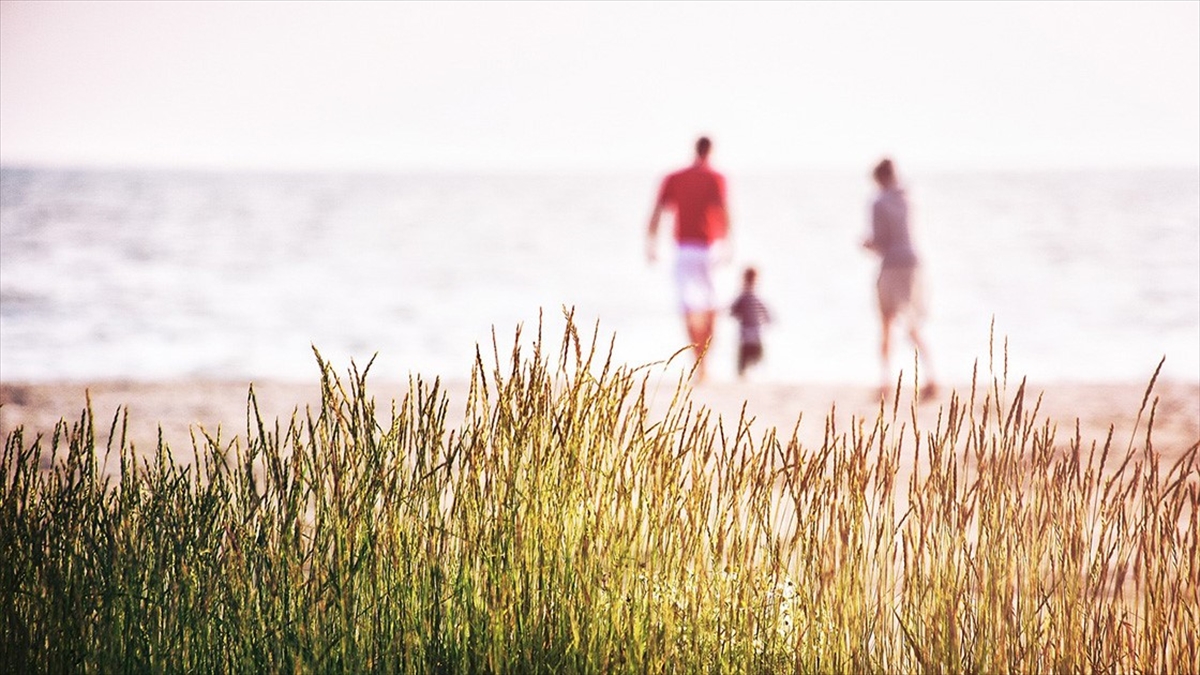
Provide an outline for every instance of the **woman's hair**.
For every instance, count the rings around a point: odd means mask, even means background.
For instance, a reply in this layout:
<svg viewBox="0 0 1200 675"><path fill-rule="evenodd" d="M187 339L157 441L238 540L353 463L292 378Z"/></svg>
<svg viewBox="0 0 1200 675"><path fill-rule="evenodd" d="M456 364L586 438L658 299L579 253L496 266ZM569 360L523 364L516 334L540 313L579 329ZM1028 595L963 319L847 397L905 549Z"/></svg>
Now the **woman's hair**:
<svg viewBox="0 0 1200 675"><path fill-rule="evenodd" d="M885 158L877 164L873 171L873 175L876 181L881 184L889 184L895 182L895 172L893 164L890 159Z"/></svg>

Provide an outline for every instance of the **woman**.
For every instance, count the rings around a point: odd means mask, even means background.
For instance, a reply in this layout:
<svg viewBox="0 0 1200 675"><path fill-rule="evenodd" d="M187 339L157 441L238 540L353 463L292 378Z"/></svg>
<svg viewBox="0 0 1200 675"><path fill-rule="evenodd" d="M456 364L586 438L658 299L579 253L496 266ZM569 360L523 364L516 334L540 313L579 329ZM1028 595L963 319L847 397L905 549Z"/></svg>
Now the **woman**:
<svg viewBox="0 0 1200 675"><path fill-rule="evenodd" d="M881 396L885 396L895 384L891 379L890 358L891 325L899 318L905 318L909 337L922 364L921 379L925 383L920 392L923 399L935 395L937 390L930 365L928 352L919 332L925 311L920 264L912 243L909 229L907 196L899 185L891 159L884 159L874 168L873 177L880 190L872 205L870 234L862 245L880 256L881 265L877 283L877 294L881 320Z"/></svg>

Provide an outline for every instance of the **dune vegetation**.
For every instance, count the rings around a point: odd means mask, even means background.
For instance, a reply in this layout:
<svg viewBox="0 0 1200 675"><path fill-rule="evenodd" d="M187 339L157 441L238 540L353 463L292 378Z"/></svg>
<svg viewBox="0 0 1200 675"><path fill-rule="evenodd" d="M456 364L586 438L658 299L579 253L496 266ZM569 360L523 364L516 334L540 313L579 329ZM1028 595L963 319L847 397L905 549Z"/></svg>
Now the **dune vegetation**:
<svg viewBox="0 0 1200 675"><path fill-rule="evenodd" d="M366 387L369 366L340 373L318 356L323 402L283 420L262 420L250 388L244 436L196 430L188 462L175 448L135 449L123 439L124 412L101 424L89 408L47 437L27 438L19 429L5 439L0 484L0 672L797 673L1200 673L1200 477L1195 444L1173 466L1162 466L1153 446L1153 379L1135 439L1087 439L1039 419L1037 398L999 378L949 399L933 428L919 429L916 414L882 403L877 416L840 429L829 415L821 447L804 447L791 429L756 428L750 415L724 420L692 402L682 380L668 405L650 405L662 365L617 365L569 322L562 341L517 335L510 350L477 356L461 425L448 424L451 403L439 381L413 377L406 397L379 408Z"/></svg>

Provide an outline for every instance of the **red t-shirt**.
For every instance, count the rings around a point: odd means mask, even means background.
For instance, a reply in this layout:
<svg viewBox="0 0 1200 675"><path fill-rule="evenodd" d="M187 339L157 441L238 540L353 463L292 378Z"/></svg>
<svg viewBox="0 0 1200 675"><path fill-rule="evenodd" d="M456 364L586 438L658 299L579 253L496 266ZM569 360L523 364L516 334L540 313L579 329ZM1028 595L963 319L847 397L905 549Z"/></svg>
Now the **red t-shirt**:
<svg viewBox="0 0 1200 675"><path fill-rule="evenodd" d="M725 223L722 214L726 203L724 177L705 164L698 163L669 175L664 179L659 193L658 204L673 208L675 212L675 237L679 243L698 243L707 245L725 237Z"/></svg>

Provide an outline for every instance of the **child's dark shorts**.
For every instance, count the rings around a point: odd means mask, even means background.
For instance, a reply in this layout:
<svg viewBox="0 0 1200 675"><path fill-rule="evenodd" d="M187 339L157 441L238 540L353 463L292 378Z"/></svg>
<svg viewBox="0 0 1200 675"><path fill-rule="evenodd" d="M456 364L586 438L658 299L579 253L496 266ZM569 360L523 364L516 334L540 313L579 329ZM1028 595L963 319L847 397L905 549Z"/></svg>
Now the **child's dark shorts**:
<svg viewBox="0 0 1200 675"><path fill-rule="evenodd" d="M761 361L763 354L763 348L761 343L748 342L744 342L739 345L738 362L738 371L739 375L743 374L745 370Z"/></svg>

